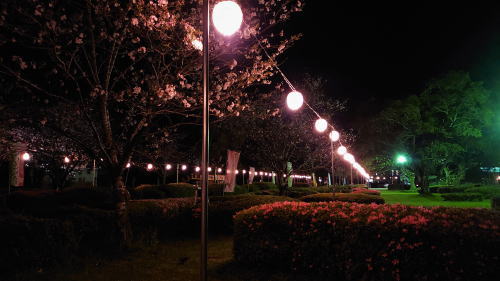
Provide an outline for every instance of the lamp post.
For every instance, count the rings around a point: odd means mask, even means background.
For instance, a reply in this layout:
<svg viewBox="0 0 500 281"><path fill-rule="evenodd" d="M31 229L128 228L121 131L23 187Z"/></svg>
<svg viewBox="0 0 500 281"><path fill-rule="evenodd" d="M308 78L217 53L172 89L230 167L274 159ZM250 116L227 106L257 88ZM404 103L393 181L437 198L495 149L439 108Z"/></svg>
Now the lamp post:
<svg viewBox="0 0 500 281"><path fill-rule="evenodd" d="M203 0L202 7L203 42L203 72L203 120L201 168L202 172L201 213L201 227L200 280L207 281L207 246L208 200L208 194L207 190L208 184L208 172L209 148L209 41L210 19L210 13L209 8L210 4L210 0ZM223 1L216 4L213 13L213 21L216 28L219 32L226 36L231 35L239 29L243 18L241 9L234 1Z"/></svg>

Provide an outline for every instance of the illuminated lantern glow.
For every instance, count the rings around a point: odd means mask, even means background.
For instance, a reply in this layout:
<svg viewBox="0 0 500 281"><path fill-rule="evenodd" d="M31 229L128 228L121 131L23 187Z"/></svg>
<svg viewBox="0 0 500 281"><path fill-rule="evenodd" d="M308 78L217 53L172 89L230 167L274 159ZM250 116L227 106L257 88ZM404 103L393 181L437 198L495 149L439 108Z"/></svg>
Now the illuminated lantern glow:
<svg viewBox="0 0 500 281"><path fill-rule="evenodd" d="M172 168L171 164L168 164L165 166L166 170L170 170Z"/></svg>
<svg viewBox="0 0 500 281"><path fill-rule="evenodd" d="M69 163L70 161L70 159L69 158L65 156L64 159L64 163Z"/></svg>
<svg viewBox="0 0 500 281"><path fill-rule="evenodd" d="M182 169L183 171L187 169L187 165L182 165L181 167L181 171Z"/></svg>
<svg viewBox="0 0 500 281"><path fill-rule="evenodd" d="M353 165L354 168L361 172L361 168L362 168L359 163L355 162Z"/></svg>
<svg viewBox="0 0 500 281"><path fill-rule="evenodd" d="M302 107L304 100L303 101L303 96L300 92L296 91L291 91L287 96L287 100L286 98L287 105L290 110L295 111Z"/></svg>
<svg viewBox="0 0 500 281"><path fill-rule="evenodd" d="M153 169L153 165L151 164L147 164L147 170L152 170Z"/></svg>
<svg viewBox="0 0 500 281"><path fill-rule="evenodd" d="M328 124L326 120L322 118L316 120L315 125L315 129L319 132L324 132L327 128Z"/></svg>
<svg viewBox="0 0 500 281"><path fill-rule="evenodd" d="M220 169L219 167L217 170L218 173L221 173L222 171L221 167Z"/></svg>
<svg viewBox="0 0 500 281"><path fill-rule="evenodd" d="M30 160L30 156L29 153L25 152L24 154L23 152L22 159L25 161L29 161Z"/></svg>
<svg viewBox="0 0 500 281"><path fill-rule="evenodd" d="M246 170L242 170L242 173L245 174L246 172Z"/></svg>
<svg viewBox="0 0 500 281"><path fill-rule="evenodd" d="M196 167L195 170L197 172L199 172L201 170L200 167Z"/></svg>
<svg viewBox="0 0 500 281"><path fill-rule="evenodd" d="M239 171L237 170L235 170L235 174L239 174Z"/></svg>
<svg viewBox="0 0 500 281"><path fill-rule="evenodd" d="M351 163L351 164L355 162L354 156L353 155L349 153L345 153L344 155L344 159L350 163Z"/></svg>
<svg viewBox="0 0 500 281"><path fill-rule="evenodd" d="M339 140L340 136L339 132L338 132L334 130L330 132L329 137L332 142L335 142Z"/></svg>
<svg viewBox="0 0 500 281"><path fill-rule="evenodd" d="M192 40L192 46L196 49L201 51L202 49L203 51L203 45L201 41L197 39L193 39L195 40Z"/></svg>
<svg viewBox="0 0 500 281"><path fill-rule="evenodd" d="M130 168L131 167L131 163L127 163L126 166L126 168Z"/></svg>
<svg viewBox="0 0 500 281"><path fill-rule="evenodd" d="M212 168L210 167L208 167L208 172L211 172L212 170Z"/></svg>
<svg viewBox="0 0 500 281"><path fill-rule="evenodd" d="M499 176L496 178L498 182L499 180L500 182L500 176Z"/></svg>
<svg viewBox="0 0 500 281"><path fill-rule="evenodd" d="M262 176L264 174L261 170L260 175Z"/></svg>
<svg viewBox="0 0 500 281"><path fill-rule="evenodd" d="M229 36L233 34L240 28L243 18L243 14L241 9L239 5L232 1L221 1L215 5L213 11L212 16L212 20L215 27L219 32L225 36Z"/></svg>
<svg viewBox="0 0 500 281"><path fill-rule="evenodd" d="M346 147L342 146L339 146L337 150L337 153L342 156L343 155L347 153L347 151Z"/></svg>

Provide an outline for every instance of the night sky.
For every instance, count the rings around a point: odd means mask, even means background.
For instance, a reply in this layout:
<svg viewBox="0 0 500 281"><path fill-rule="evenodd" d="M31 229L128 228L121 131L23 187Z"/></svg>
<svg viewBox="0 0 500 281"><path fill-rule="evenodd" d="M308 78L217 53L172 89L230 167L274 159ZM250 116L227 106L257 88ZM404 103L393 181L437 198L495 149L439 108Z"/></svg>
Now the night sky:
<svg viewBox="0 0 500 281"><path fill-rule="evenodd" d="M424 4L419 1L401 1L399 6L373 1L371 5L360 2L307 0L304 12L295 16L292 22L292 31L303 33L304 38L285 54L283 69L296 81L304 71L324 77L328 80L329 93L332 97L350 100L348 117L361 111L374 110L390 100L421 92L427 81L452 70L462 70L470 72L474 80L484 81L491 86L497 81L496 77L500 70L500 5L479 5L477 1L461 4L457 1L450 5L432 3Z"/></svg>

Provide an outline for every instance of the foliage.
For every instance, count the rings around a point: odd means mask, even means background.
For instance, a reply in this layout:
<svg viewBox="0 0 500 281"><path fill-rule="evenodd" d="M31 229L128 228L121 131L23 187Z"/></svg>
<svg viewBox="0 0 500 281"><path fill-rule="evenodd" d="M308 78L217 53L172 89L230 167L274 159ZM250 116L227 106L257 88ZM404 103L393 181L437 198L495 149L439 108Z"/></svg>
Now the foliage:
<svg viewBox="0 0 500 281"><path fill-rule="evenodd" d="M131 223L134 240L142 242L146 244L151 244L169 237L177 236L181 234L185 234L194 229L194 220L192 216L192 209L194 205L194 200L190 198L177 198L173 199L153 200L135 200L130 202L128 209L128 215Z"/></svg>
<svg viewBox="0 0 500 281"><path fill-rule="evenodd" d="M416 184L421 192L429 192L428 187L430 183L430 175L438 176L441 182L447 185L456 185L464 178L466 170L479 161L477 150L482 134L490 123L492 115L492 109L488 101L490 93L483 87L482 83L473 81L467 73L461 72L451 72L438 79L431 81L419 96L410 96L402 100L395 101L382 111L373 123L369 124L367 134L371 134L370 142L376 134L376 141L370 147L373 160L377 158L389 160L398 152L405 152L410 158L410 163L403 167L397 166L393 163L392 169L408 169L410 176L414 175ZM387 165L382 165L386 171L390 166L387 161L378 161ZM375 167L379 162L373 161ZM383 151L382 155L378 152Z"/></svg>
<svg viewBox="0 0 500 281"><path fill-rule="evenodd" d="M138 186L132 191L132 195L134 199L154 199L169 198L194 197L194 185L187 183L170 183L165 185L149 185L147 184Z"/></svg>
<svg viewBox="0 0 500 281"><path fill-rule="evenodd" d="M472 187L466 188L464 192L469 193L478 193L482 194L484 198L493 198L496 196L500 196L500 186L496 185L492 185L488 186L482 186Z"/></svg>
<svg viewBox="0 0 500 281"><path fill-rule="evenodd" d="M335 195L332 193L319 193L305 196L300 198L301 201L308 202L329 202L333 201L352 202L368 204L372 203L381 204L385 203L384 199L380 196L376 195L371 195L363 193L335 193Z"/></svg>
<svg viewBox="0 0 500 281"><path fill-rule="evenodd" d="M353 187L349 185L343 185L341 186L335 186L334 188L334 192L337 193L351 193L353 191Z"/></svg>
<svg viewBox="0 0 500 281"><path fill-rule="evenodd" d="M307 195L316 194L319 192L317 191L312 188L303 188L305 187L300 188L296 187L292 187L292 189L288 190L286 194L288 196L292 198L297 198L302 197Z"/></svg>
<svg viewBox="0 0 500 281"><path fill-rule="evenodd" d="M126 165L136 153L144 157L149 151L152 159L162 156L164 146L176 142L177 130L198 125L202 103L201 90L202 53L197 44L201 39L201 11L199 0L146 1L70 0L66 1L7 0L0 3L0 85L9 91L2 92L2 101L9 105L5 111L20 128L44 129L44 136L60 137L92 159L102 159L100 165L110 176L122 222L127 196L122 177ZM231 41L213 31L210 35L210 57L211 94L213 102L210 113L217 118L236 116L249 109L254 101L265 99L277 88L270 86L276 72L275 62L300 36L287 33L282 26L293 14L302 10L303 2L294 0L272 1L242 1L245 23ZM273 59L266 59L260 45L264 46Z"/></svg>
<svg viewBox="0 0 500 281"><path fill-rule="evenodd" d="M340 202L318 203L307 203L285 202L257 206L238 213L235 218L234 254L237 261L258 266L267 266L308 273L319 273L331 280L470 280L494 280L499 257L500 235L498 225L500 221L500 213L482 209L434 208L410 207L402 205L371 205Z"/></svg>
<svg viewBox="0 0 500 281"><path fill-rule="evenodd" d="M361 193L371 195L379 195L379 196L381 195L380 191L376 190L372 190L361 188L353 188L353 192L351 193Z"/></svg>
<svg viewBox="0 0 500 281"><path fill-rule="evenodd" d="M484 195L480 193L476 193L469 192L465 193L446 193L442 195L442 198L446 201L479 201L483 200Z"/></svg>
<svg viewBox="0 0 500 281"><path fill-rule="evenodd" d="M465 186L442 186L437 189L437 193L458 193L463 192L465 191L467 187Z"/></svg>
<svg viewBox="0 0 500 281"><path fill-rule="evenodd" d="M492 198L491 205L492 209L499 211L500 211L500 196L497 196Z"/></svg>

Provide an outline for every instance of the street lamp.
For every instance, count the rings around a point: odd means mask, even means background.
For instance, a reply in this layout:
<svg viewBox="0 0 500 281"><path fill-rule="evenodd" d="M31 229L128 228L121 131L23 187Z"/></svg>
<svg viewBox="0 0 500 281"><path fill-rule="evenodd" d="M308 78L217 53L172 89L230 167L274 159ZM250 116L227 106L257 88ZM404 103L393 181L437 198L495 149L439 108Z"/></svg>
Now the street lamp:
<svg viewBox="0 0 500 281"><path fill-rule="evenodd" d="M29 153L26 152L22 155L22 159L25 161L29 161L30 160L30 156Z"/></svg>
<svg viewBox="0 0 500 281"><path fill-rule="evenodd" d="M70 161L70 160L66 155L64 158L64 163L69 163Z"/></svg>
<svg viewBox="0 0 500 281"><path fill-rule="evenodd" d="M396 159L396 162L399 164L405 164L408 160L406 156L402 155L398 155Z"/></svg>
<svg viewBox="0 0 500 281"><path fill-rule="evenodd" d="M201 233L200 280L207 281L207 252L208 206L208 194L207 190L208 184L208 173L209 149L209 40L210 18L210 0L203 0L202 9L203 21L203 46L202 50L203 54L203 122L201 168L202 172L201 213ZM214 25L219 32L226 36L229 36L238 30L241 24L243 17L241 9L234 1L223 1L216 4L214 8L214 14L213 19Z"/></svg>
<svg viewBox="0 0 500 281"><path fill-rule="evenodd" d="M295 111L302 107L304 101L303 99L303 95L299 92L294 90L287 95L287 100L286 98L287 105L290 110Z"/></svg>
<svg viewBox="0 0 500 281"><path fill-rule="evenodd" d="M328 124L326 120L322 118L319 118L315 123L315 128L318 132L322 133L323 132L327 129Z"/></svg>

